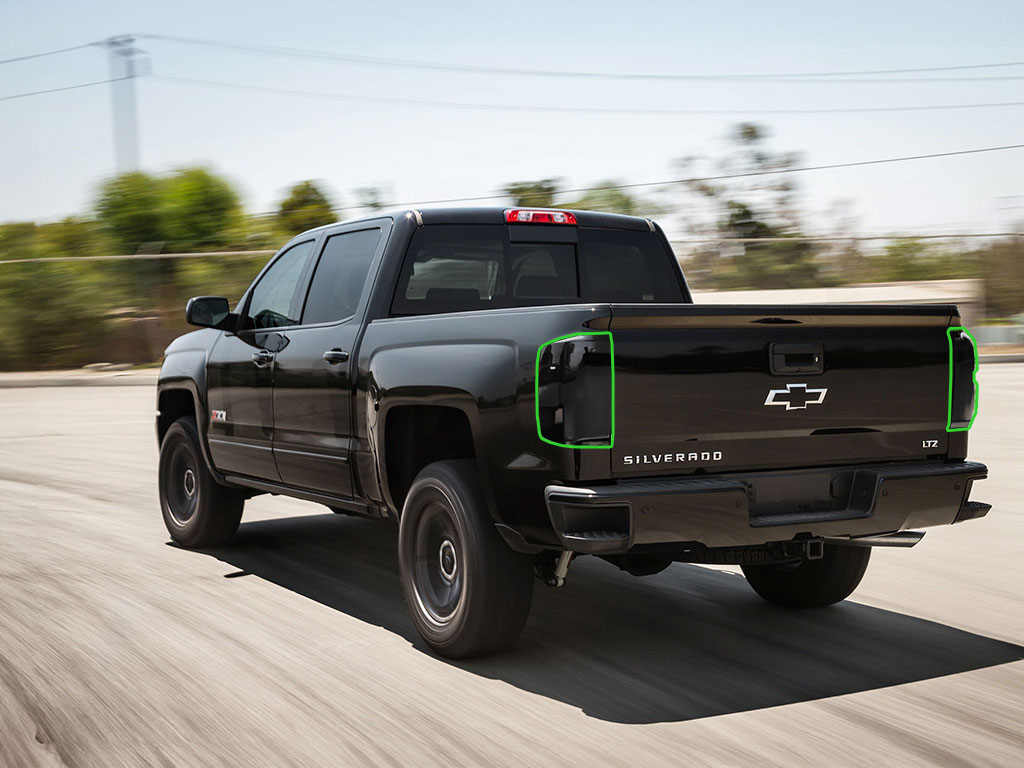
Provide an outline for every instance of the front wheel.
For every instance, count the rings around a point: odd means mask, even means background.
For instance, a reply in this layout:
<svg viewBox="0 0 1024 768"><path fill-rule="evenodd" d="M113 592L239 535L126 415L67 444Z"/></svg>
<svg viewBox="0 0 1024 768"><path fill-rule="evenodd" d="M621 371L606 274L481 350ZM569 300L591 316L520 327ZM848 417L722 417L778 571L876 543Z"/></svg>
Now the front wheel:
<svg viewBox="0 0 1024 768"><path fill-rule="evenodd" d="M202 455L195 419L190 416L176 420L167 431L161 443L159 463L159 492L162 514L167 530L176 543L189 548L201 548L218 546L228 542L237 530L241 518L245 497L242 492L219 484L207 467Z"/></svg>
<svg viewBox="0 0 1024 768"><path fill-rule="evenodd" d="M871 554L871 548L825 544L821 559L766 565L745 565L741 567L751 587L763 598L769 602L789 608L808 608L821 607L842 601L856 589L863 577Z"/></svg>
<svg viewBox="0 0 1024 768"><path fill-rule="evenodd" d="M523 629L532 602L533 572L531 557L512 551L498 533L484 503L474 461L454 460L431 463L418 474L407 496L401 516L399 536L399 562L404 592L415 626L426 642L438 653L449 658L463 658L497 652L514 644Z"/></svg>

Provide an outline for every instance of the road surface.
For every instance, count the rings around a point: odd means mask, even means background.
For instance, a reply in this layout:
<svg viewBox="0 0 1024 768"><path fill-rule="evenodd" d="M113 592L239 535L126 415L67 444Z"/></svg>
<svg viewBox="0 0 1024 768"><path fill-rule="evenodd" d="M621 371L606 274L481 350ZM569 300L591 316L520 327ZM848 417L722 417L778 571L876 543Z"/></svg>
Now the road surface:
<svg viewBox="0 0 1024 768"><path fill-rule="evenodd" d="M454 664L433 656L414 633L396 574L395 528L329 513L314 505L269 496L251 500L235 543L215 551L191 552L170 546L157 507L153 389L146 387L71 387L0 390L0 766L321 766L856 765L1024 765L1024 365L985 365L981 372L981 412L972 435L972 457L989 463L992 478L976 486L974 497L995 504L987 519L930 532L915 550L876 550L863 585L849 602L822 611L789 613L762 603L733 570L677 564L655 578L635 579L592 557L575 563L562 590L538 585L533 612L518 648L499 658Z"/></svg>

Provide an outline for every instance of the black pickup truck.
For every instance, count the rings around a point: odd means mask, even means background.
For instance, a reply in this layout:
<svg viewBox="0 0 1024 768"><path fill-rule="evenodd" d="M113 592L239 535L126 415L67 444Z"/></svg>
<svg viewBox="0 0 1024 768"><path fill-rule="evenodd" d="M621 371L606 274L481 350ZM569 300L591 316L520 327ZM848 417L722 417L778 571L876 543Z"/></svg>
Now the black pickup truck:
<svg viewBox="0 0 1024 768"><path fill-rule="evenodd" d="M919 529L982 517L990 505L969 500L972 484L988 475L985 465L967 461L967 432L976 411L976 352L954 306L696 306L664 233L651 220L593 212L488 208L452 208L401 212L313 229L291 240L263 269L232 311L224 297L195 297L186 308L187 321L204 328L176 339L166 350L158 390L159 487L163 518L174 541L189 548L225 545L238 527L245 499L260 493L282 494L323 504L338 512L397 520L401 578L414 624L431 648L451 658L494 652L515 643L528 615L535 578L560 586L573 556L596 555L635 575L654 574L674 562L740 565L754 591L787 608L824 606L845 599L861 581L872 546L912 546L923 536Z"/></svg>

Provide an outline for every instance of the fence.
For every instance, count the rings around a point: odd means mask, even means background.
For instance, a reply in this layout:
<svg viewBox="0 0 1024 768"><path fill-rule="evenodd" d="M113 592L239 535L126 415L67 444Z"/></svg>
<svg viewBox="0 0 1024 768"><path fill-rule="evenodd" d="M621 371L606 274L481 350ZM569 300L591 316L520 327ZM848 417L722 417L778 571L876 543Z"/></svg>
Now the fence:
<svg viewBox="0 0 1024 768"><path fill-rule="evenodd" d="M4 333L0 335L0 370L50 369L76 367L95 362L140 364L158 361L168 341L187 330L182 310L189 296L208 294L224 295L237 300L272 252L219 253L121 257L86 257L62 259L30 259L0 262L0 316L6 319Z"/></svg>
<svg viewBox="0 0 1024 768"><path fill-rule="evenodd" d="M143 364L158 361L167 342L187 330L182 310L189 296L212 294L237 299L273 251L234 251L226 252L93 256L0 260L0 312L6 323L0 338L0 371L69 368L97 362ZM812 242L822 248L859 241L889 241L905 239L953 240L967 242L966 236L882 237L703 239L677 241L673 244L702 302L733 303L739 302L798 303L832 302L871 303L923 301L959 304L971 325L996 311L1003 317L1024 310L1024 238L1009 232L977 236L989 250L961 247L977 277L973 280L930 282L930 288L901 283L875 287L809 288L806 295L776 293L755 298L742 292L708 292L716 269L733 269L737 253L764 242ZM848 284L851 280L823 250L829 282L825 285ZM963 284L950 290L939 290L939 282Z"/></svg>

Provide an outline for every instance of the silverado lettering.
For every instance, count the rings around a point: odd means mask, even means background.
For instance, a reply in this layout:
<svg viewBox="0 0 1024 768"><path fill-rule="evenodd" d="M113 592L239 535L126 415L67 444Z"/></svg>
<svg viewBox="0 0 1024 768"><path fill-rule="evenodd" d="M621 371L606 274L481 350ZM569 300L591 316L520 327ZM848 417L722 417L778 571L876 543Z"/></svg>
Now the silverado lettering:
<svg viewBox="0 0 1024 768"><path fill-rule="evenodd" d="M639 464L678 463L699 461L704 462L722 460L722 451L704 452L652 454L625 455L622 462L627 465Z"/></svg>

